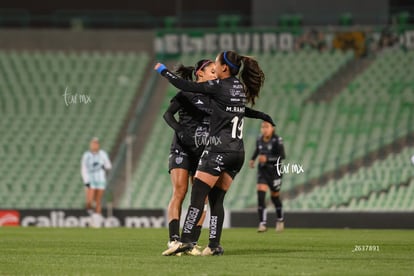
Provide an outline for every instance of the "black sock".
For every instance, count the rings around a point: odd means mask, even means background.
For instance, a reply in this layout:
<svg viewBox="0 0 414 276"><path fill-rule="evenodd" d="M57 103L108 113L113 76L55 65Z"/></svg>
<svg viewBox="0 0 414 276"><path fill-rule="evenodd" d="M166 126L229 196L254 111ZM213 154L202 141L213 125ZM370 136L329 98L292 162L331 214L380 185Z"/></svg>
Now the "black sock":
<svg viewBox="0 0 414 276"><path fill-rule="evenodd" d="M191 195L190 206L189 206L182 231L182 237L181 235L182 242L189 243L197 241L195 235L195 227L201 218L204 207L205 200L211 189L207 184L200 180L201 179L196 178L193 185Z"/></svg>
<svg viewBox="0 0 414 276"><path fill-rule="evenodd" d="M224 219L224 208L223 203L226 191L216 187L213 187L210 192L209 195L210 208L211 212L210 220L209 247L211 248L215 248L219 246L221 237Z"/></svg>
<svg viewBox="0 0 414 276"><path fill-rule="evenodd" d="M258 208L259 222L265 224L266 224L266 219L267 221L266 214L266 207L265 198L266 192L262 191L257 191L258 203Z"/></svg>
<svg viewBox="0 0 414 276"><path fill-rule="evenodd" d="M277 219L279 220L283 220L284 218L283 219L282 203L279 196L275 196L277 197L271 197L271 198L276 210Z"/></svg>
<svg viewBox="0 0 414 276"><path fill-rule="evenodd" d="M179 241L180 240L179 231L179 223L178 219L174 219L169 222L169 231L170 241L174 241L175 240Z"/></svg>
<svg viewBox="0 0 414 276"><path fill-rule="evenodd" d="M196 244L198 241L201 234L202 225L201 227L201 225L197 225L196 227L195 225L194 232L195 241L192 241Z"/></svg>

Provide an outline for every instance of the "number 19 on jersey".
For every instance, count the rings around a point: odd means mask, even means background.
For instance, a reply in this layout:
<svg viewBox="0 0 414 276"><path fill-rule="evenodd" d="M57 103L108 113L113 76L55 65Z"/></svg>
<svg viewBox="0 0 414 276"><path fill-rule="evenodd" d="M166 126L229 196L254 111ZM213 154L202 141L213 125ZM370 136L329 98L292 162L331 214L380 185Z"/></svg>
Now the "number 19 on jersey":
<svg viewBox="0 0 414 276"><path fill-rule="evenodd" d="M237 138L242 139L243 133L244 118L241 119L237 116L236 116L231 120L232 124L232 138Z"/></svg>

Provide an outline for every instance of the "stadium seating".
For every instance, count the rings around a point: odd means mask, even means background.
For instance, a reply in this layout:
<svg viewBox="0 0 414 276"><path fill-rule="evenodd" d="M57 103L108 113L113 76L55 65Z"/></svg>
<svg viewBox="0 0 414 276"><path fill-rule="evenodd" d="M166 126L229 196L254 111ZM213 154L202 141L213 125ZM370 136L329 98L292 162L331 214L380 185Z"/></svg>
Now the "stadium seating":
<svg viewBox="0 0 414 276"><path fill-rule="evenodd" d="M374 210L378 208L383 209L392 206L392 209L403 209L411 208L411 201L409 205L403 202L388 199L381 195L389 195L391 198L401 190L407 190L406 184L410 179L414 178L414 173L413 164L411 164L410 159L414 151L414 147L404 149L400 154L393 154L383 160L377 160L370 168L362 167L354 173L348 173L343 177L337 180L332 180L322 187L316 187L310 193L302 194L292 200L285 200L284 203L287 208L304 210L315 209L329 209L333 210L340 209L370 209ZM371 199L376 197L376 201Z"/></svg>
<svg viewBox="0 0 414 276"><path fill-rule="evenodd" d="M87 52L33 51L0 51L0 154L8 157L2 159L0 169L1 177L0 194L0 208L82 208L84 204L84 193L80 173L80 160L83 152L87 150L90 139L94 136L100 137L103 149L110 152L115 144L116 137L143 76L144 68L148 65L149 56L145 53ZM65 90L67 95L77 95L76 101L65 100ZM93 102L87 102L87 95Z"/></svg>
<svg viewBox="0 0 414 276"><path fill-rule="evenodd" d="M349 206L345 207L339 208L339 210L359 210L382 211L410 211L414 210L414 203L412 199L414 192L414 180L410 179L412 180L406 185L402 185L398 186L393 185L387 192L373 193L367 198L363 198L358 200L353 198L349 204Z"/></svg>

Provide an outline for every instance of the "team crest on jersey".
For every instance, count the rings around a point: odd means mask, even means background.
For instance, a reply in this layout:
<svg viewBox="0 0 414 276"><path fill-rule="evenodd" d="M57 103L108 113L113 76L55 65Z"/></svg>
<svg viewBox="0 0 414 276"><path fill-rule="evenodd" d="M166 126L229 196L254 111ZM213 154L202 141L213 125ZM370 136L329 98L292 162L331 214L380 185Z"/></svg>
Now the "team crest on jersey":
<svg viewBox="0 0 414 276"><path fill-rule="evenodd" d="M177 156L175 160L175 161L177 165L181 164L183 161L183 157L181 156Z"/></svg>

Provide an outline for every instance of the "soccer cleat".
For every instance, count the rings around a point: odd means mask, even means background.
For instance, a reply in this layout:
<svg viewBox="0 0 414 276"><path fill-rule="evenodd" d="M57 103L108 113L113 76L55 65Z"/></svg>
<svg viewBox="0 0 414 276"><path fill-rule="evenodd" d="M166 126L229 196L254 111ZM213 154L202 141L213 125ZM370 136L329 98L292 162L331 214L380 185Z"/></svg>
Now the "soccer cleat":
<svg viewBox="0 0 414 276"><path fill-rule="evenodd" d="M186 243L180 242L178 248L177 246L174 252L176 254L181 253L185 253L190 251L194 248L194 244L192 243Z"/></svg>
<svg viewBox="0 0 414 276"><path fill-rule="evenodd" d="M276 232L283 232L284 228L284 222L282 219L281 221L277 221L276 224L276 229L275 227Z"/></svg>
<svg viewBox="0 0 414 276"><path fill-rule="evenodd" d="M174 251L179 247L180 243L179 241L175 240L173 241L169 241L167 244L168 249L162 252L163 257L164 256L167 256L174 255Z"/></svg>
<svg viewBox="0 0 414 276"><path fill-rule="evenodd" d="M194 245L194 247L192 249L185 252L186 255L196 256L200 256L202 254L201 249L202 248L198 245ZM179 252L178 254L180 254Z"/></svg>
<svg viewBox="0 0 414 276"><path fill-rule="evenodd" d="M90 218L91 220L91 228L101 228L103 222L103 218L101 214L95 213L93 213Z"/></svg>
<svg viewBox="0 0 414 276"><path fill-rule="evenodd" d="M213 248L207 247L204 249L201 255L204 256L216 256L223 255L224 253L224 249L220 246Z"/></svg>
<svg viewBox="0 0 414 276"><path fill-rule="evenodd" d="M260 223L258 228L257 231L258 232L260 233L268 231L267 230L267 228L265 224L261 223Z"/></svg>

